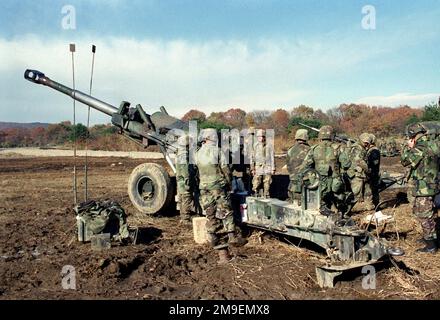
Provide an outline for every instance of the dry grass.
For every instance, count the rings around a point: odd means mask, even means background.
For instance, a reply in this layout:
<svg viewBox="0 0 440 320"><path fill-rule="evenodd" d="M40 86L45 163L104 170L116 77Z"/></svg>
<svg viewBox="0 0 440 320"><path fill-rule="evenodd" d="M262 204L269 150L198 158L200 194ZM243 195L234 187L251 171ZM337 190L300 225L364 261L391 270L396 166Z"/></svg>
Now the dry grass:
<svg viewBox="0 0 440 320"><path fill-rule="evenodd" d="M437 285L440 284L440 266L438 258L438 254L428 254L420 253L415 250L423 245L417 241L421 238L422 232L420 225L415 217L412 213L412 206L409 204L402 204L394 209L392 207L388 208L382 209L383 214L394 215L397 225L392 223L387 225L381 236L385 238L394 246L402 248L405 252L404 256L394 258L395 262L393 267L384 271L384 284L389 290L393 290L395 294L385 291L379 293L379 297L386 298L396 295L397 297L409 299L430 299L434 294L438 299L438 292ZM358 221L364 218L367 212L357 214L354 219ZM396 226L400 236L400 240L397 240L396 233ZM377 232L373 229L373 235Z"/></svg>

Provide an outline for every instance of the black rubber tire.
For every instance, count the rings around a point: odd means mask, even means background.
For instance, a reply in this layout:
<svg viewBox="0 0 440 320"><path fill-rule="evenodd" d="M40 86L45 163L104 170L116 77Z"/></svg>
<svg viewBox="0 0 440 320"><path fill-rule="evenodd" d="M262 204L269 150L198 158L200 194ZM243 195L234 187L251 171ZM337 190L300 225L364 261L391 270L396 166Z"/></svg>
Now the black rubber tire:
<svg viewBox="0 0 440 320"><path fill-rule="evenodd" d="M136 167L132 172L128 180L128 195L134 207L141 212L150 215L162 213L164 211L169 207L174 197L174 186L171 182L170 176L164 167L154 163L145 163ZM150 183L153 186L154 190L153 194L150 199L145 199L142 195L142 189L146 182Z"/></svg>

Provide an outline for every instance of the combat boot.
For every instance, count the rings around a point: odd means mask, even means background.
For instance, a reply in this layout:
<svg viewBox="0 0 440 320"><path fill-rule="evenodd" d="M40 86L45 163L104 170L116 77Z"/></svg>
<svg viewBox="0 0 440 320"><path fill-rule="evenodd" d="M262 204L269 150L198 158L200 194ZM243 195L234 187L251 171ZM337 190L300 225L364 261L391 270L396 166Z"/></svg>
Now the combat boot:
<svg viewBox="0 0 440 320"><path fill-rule="evenodd" d="M437 240L425 240L425 247L417 249L416 251L418 252L429 253L436 253L438 249L438 247Z"/></svg>
<svg viewBox="0 0 440 320"><path fill-rule="evenodd" d="M213 233L207 233L207 239L210 246L213 247L217 246L219 243L219 239L217 235Z"/></svg>
<svg viewBox="0 0 440 320"><path fill-rule="evenodd" d="M243 246L249 242L244 238L242 236L238 236L234 233L229 233L228 236L228 244L235 247L239 247Z"/></svg>

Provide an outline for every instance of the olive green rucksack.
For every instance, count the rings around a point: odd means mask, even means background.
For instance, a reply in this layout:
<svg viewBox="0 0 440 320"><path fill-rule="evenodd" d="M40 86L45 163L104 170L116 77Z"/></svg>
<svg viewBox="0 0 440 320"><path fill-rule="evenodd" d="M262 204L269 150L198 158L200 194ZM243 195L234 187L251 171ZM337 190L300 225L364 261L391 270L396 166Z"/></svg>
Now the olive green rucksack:
<svg viewBox="0 0 440 320"><path fill-rule="evenodd" d="M126 214L123 208L116 202L108 200L100 201L90 200L77 205L74 209L77 214L78 236L78 240L82 242L86 242L90 241L92 236L100 234L109 233L113 240L120 240L127 239L129 236L128 226L126 220Z"/></svg>

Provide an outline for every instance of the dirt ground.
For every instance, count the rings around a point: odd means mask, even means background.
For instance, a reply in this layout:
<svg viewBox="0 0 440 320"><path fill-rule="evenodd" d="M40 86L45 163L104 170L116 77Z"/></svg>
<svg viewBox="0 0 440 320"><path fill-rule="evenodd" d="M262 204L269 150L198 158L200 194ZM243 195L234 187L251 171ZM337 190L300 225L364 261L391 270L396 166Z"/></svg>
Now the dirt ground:
<svg viewBox="0 0 440 320"><path fill-rule="evenodd" d="M0 164L0 299L227 299L440 299L440 254L428 255L415 252L421 232L416 220L412 217L410 204L401 204L395 210L400 240L396 240L395 226L389 226L383 235L390 241L405 250L405 256L395 258L395 264L386 263L378 268L376 289L362 290L362 275L360 271L340 280L334 289L321 289L316 282L315 266L323 264L324 255L293 239L282 239L261 231L250 232L248 244L234 253L238 256L233 263L221 266L217 265L217 258L211 248L194 244L192 230L189 226L181 225L175 214L159 217L144 216L136 212L129 200L126 190L128 177L133 168L146 160L122 158L91 158L89 173L90 197L96 199L111 198L121 203L129 214L129 224L142 227L143 243L133 246L114 246L107 251L95 252L90 245L76 242L76 221L72 206L72 158L26 158L2 157ZM74 266L76 273L76 290L66 290L62 288L62 268L66 265ZM391 171L401 170L395 159L384 159L385 167ZM390 207L383 210L384 214L392 214L394 210ZM367 212L359 212L356 216L361 217ZM394 197L390 191L385 197Z"/></svg>

